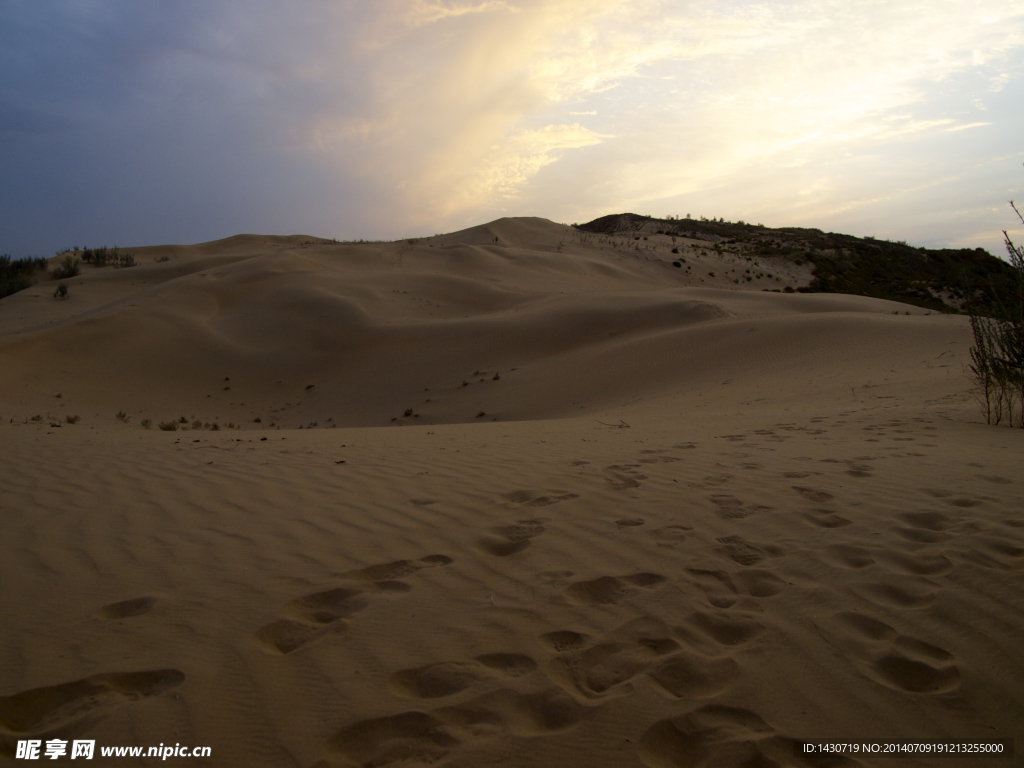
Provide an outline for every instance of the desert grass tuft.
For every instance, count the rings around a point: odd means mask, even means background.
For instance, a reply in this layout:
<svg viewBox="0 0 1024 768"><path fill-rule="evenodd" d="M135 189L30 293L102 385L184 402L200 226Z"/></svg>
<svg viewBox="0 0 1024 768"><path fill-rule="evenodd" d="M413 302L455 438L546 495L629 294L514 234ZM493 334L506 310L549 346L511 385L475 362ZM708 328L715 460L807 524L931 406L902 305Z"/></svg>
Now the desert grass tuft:
<svg viewBox="0 0 1024 768"><path fill-rule="evenodd" d="M976 395L986 416L986 423L998 425L1005 421L1010 427L1024 428L1024 248L1016 246L1004 230L1004 242L1014 274L1014 290L1010 292L1010 298L999 302L996 316L984 316L973 301L968 301L968 310L975 342L970 351L971 363L968 368L974 380ZM1011 200L1010 205L1023 224L1024 218Z"/></svg>

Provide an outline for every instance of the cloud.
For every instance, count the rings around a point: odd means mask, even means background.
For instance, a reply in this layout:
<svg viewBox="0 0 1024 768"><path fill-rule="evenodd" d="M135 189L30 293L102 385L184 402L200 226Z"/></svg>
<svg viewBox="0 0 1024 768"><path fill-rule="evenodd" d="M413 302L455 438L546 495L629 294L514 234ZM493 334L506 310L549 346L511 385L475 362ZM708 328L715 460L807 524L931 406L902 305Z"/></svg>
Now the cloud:
<svg viewBox="0 0 1024 768"><path fill-rule="evenodd" d="M976 122L968 124L953 127L945 129L948 132L952 132L992 125L992 122Z"/></svg>
<svg viewBox="0 0 1024 768"><path fill-rule="evenodd" d="M459 226L499 214L535 214L573 221L616 210L695 204L746 207L733 216L806 224L885 199L908 207L943 180L986 161L967 129L985 126L991 157L1010 154L1024 63L1024 14L1000 0L953 1L809 0L386 0L310 0L299 9L266 0L124 4L82 0L60 6L16 2L0 6L1 129L0 158L17 193L0 191L3 231L81 231L96 243L131 228L143 242L166 237L181 240L268 229L342 236L388 236Z"/></svg>

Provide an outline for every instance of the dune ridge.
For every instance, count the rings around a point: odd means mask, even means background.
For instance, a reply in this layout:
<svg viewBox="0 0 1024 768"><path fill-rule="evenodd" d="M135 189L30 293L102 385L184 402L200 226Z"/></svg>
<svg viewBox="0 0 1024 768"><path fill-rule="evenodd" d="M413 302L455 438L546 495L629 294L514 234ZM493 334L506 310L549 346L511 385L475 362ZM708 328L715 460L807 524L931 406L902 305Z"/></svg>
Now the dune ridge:
<svg viewBox="0 0 1024 768"><path fill-rule="evenodd" d="M83 271L62 303L43 285L0 301L0 452L4 468L0 562L0 755L12 758L18 739L87 738L104 745L211 745L207 765L392 766L874 766L892 762L858 755L831 762L793 756L798 739L1023 739L1024 503L1018 468L1024 432L984 426L963 371L971 336L965 319L864 297L763 292L755 286L701 284L654 253L628 255L578 240L561 224L508 220L409 243L335 244L308 237L241 236L209 245L156 247L139 268ZM907 766L935 765L935 758L909 757ZM173 432L156 426L183 416Z"/></svg>

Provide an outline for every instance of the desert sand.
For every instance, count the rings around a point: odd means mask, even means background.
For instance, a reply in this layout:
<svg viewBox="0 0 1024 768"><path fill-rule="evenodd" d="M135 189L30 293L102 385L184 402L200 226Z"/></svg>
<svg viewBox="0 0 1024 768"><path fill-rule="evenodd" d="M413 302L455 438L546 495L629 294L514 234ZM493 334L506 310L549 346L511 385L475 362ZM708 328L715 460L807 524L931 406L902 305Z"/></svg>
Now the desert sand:
<svg viewBox="0 0 1024 768"><path fill-rule="evenodd" d="M47 281L0 301L0 585L0 757L13 757L18 739L95 739L98 745L206 745L211 757L167 762L214 766L591 766L595 767L893 765L893 760L859 756L832 762L794 757L794 739L1013 739L1024 750L1024 499L1019 470L1024 431L985 425L964 369L971 341L968 319L858 296L772 292L810 279L784 265L760 264L747 282L748 261L681 243L686 262L674 268L668 240L591 237L542 219L504 219L457 233L390 243L334 243L311 237L240 236L202 245L131 248L141 266L121 269L84 267L61 301ZM919 757L899 765L1009 765L1015 761ZM156 758L100 758L91 764L156 765Z"/></svg>

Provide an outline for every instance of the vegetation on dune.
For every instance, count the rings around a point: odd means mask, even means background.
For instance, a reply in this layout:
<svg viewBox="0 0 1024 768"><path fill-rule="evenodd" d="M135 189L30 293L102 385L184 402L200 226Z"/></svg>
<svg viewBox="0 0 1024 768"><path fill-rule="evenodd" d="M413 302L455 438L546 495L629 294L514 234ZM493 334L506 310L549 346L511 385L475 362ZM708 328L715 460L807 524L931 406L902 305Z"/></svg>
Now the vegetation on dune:
<svg viewBox="0 0 1024 768"><path fill-rule="evenodd" d="M14 260L7 254L0 254L0 299L33 285L35 281L33 275L37 272L45 270L48 262L43 258L26 258Z"/></svg>
<svg viewBox="0 0 1024 768"><path fill-rule="evenodd" d="M970 352L972 362L969 368L976 385L976 393L985 413L987 424L1005 424L1024 429L1024 248L1016 246L1004 229L1004 240L1010 262L1010 287L1004 300L1000 300L996 307L979 308L974 302L968 304L975 343ZM1010 205L1023 224L1024 218L1011 200Z"/></svg>
<svg viewBox="0 0 1024 768"><path fill-rule="evenodd" d="M109 266L116 268L125 268L139 266L133 254L120 252L117 246L111 249L103 248L81 250L77 247L60 250L56 255L61 258L51 271L51 276L58 280L67 279L79 275L82 262L98 267ZM33 257L14 260L7 254L0 254L0 299L27 288L35 283L35 274L47 270L47 259ZM67 298L67 286L59 286L54 294L55 298Z"/></svg>
<svg viewBox="0 0 1024 768"><path fill-rule="evenodd" d="M797 266L810 265L813 276L811 284L796 289L802 292L845 293L899 301L935 311L952 313L965 312L968 304L981 314L996 316L1012 296L1016 279L1013 266L981 249L926 249L912 246L903 241L894 242L801 228L772 228L741 222L727 222L723 219L657 218L632 214L614 214L575 227L582 232L638 238L645 233L704 241L707 249L721 253L729 251L742 258L772 257L791 262Z"/></svg>
<svg viewBox="0 0 1024 768"><path fill-rule="evenodd" d="M68 253L52 271L53 277L57 279L66 279L78 275L80 271L80 258Z"/></svg>
<svg viewBox="0 0 1024 768"><path fill-rule="evenodd" d="M115 268L125 268L139 265L133 254L127 253L120 253L118 247L114 246L111 250L106 247L91 249L86 249L82 251L81 258L83 262L98 267L103 267L109 265Z"/></svg>

